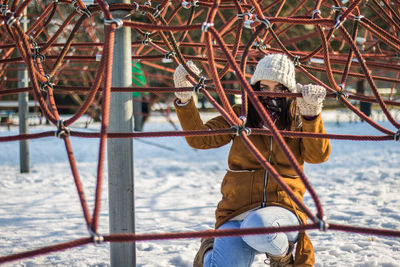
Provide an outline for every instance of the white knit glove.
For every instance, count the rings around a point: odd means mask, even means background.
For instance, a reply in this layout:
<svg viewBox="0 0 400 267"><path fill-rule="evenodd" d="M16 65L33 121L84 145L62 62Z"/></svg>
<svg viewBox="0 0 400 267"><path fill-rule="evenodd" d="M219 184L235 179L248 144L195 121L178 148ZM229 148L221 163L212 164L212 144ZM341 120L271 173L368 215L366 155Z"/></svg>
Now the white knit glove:
<svg viewBox="0 0 400 267"><path fill-rule="evenodd" d="M176 69L173 76L174 82L175 87L179 88L180 87L192 87L193 85L188 81L186 77L188 73L181 64L176 68ZM176 97L179 99L182 104L187 102L191 99L193 92L194 91L185 91L183 92L175 92ZM191 61L188 61L187 64L192 71L198 75L200 71L196 65Z"/></svg>
<svg viewBox="0 0 400 267"><path fill-rule="evenodd" d="M310 84L304 86L298 83L296 86L297 92L301 92L303 97L301 98L296 98L297 104L299 108L300 114L306 116L316 116L321 113L323 105L324 100L326 95L326 89L322 86Z"/></svg>

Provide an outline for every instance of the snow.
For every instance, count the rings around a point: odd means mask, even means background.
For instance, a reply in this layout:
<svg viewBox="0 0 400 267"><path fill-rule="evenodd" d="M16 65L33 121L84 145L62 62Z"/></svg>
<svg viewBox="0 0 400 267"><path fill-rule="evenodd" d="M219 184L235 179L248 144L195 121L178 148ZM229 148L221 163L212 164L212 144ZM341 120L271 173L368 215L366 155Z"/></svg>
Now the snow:
<svg viewBox="0 0 400 267"><path fill-rule="evenodd" d="M66 155L64 144L60 139L50 137L30 141L31 173L19 174L19 142L0 142L0 242L0 256L38 248L87 236L87 230ZM197 231L212 228L214 223L214 210L220 198L219 188L227 166L226 162L229 146L211 150L194 150L187 145L183 137L142 138L134 141L134 153L136 228L137 233L155 233ZM328 222L377 228L400 229L400 197L398 191L400 184L400 144L393 141L376 142L331 140L332 152L328 162L316 165L306 165L305 172L322 202ZM309 231L316 253L316 266L382 266L389 267L400 266L400 239L332 231ZM137 266L192 266L192 261L199 245L199 239L137 242ZM2 266L109 266L109 243L89 245L8 263ZM99 140L87 138L70 138L90 209L92 209L96 175L97 157ZM338 114L324 110L325 127L328 133L347 134L382 135L366 123L336 122ZM105 175L99 233L108 234L108 215L107 168ZM153 116L145 126L145 131L169 131L174 129L163 117ZM5 127L0 127L0 136L17 135L19 130L13 126L9 132ZM30 128L31 133L55 129L51 126L42 125ZM307 206L316 211L311 197L307 193L304 200ZM264 266L264 255L259 255L252 266ZM72 126L73 129L83 131L83 120ZM99 124L90 124L88 131L99 130ZM378 123L391 130L396 130L386 121ZM204 119L216 114L202 114ZM177 119L173 114L172 119L178 125Z"/></svg>

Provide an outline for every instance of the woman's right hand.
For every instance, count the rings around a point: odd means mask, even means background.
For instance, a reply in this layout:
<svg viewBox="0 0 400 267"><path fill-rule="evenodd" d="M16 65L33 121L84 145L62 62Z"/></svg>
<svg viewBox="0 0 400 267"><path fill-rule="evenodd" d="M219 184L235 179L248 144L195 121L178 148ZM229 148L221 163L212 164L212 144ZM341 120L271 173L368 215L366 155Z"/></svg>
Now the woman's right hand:
<svg viewBox="0 0 400 267"><path fill-rule="evenodd" d="M193 86L186 77L188 73L181 64L175 69L174 76L173 75L174 83L175 87L179 88L182 87L193 87ZM193 93L192 89L191 91L187 91L175 92L175 96L179 99L181 104L187 103L191 98ZM192 71L198 75L199 73L200 75L200 71L198 68L192 61L188 61L187 64Z"/></svg>

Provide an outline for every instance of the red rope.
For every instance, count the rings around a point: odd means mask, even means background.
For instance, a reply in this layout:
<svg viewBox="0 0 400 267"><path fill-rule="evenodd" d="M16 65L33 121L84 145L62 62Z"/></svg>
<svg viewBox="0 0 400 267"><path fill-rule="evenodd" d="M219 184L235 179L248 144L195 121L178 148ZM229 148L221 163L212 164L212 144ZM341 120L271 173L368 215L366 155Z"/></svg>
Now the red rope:
<svg viewBox="0 0 400 267"><path fill-rule="evenodd" d="M103 93L102 112L103 110L102 116L100 136L99 155L98 160L97 175L97 179L95 195L95 205L93 213L93 221L91 225L91 229L95 232L97 232L99 216L100 215L101 195L102 185L106 143L107 141L107 133L109 122L110 98L111 90L112 68L113 59L114 43L114 35L116 26L113 22L109 27L106 27L106 31L107 45L105 50L104 57L107 58L106 62L104 84Z"/></svg>
<svg viewBox="0 0 400 267"><path fill-rule="evenodd" d="M204 231L185 233L145 234L125 234L104 236L105 242L125 242L255 234L322 229L389 236L400 237L400 232L395 230L366 228L333 224L328 225L319 219L323 217L323 209L318 197L283 138L323 138L345 140L383 141L398 138L397 134L379 125L360 111L341 94L334 75L341 74L341 84L345 83L351 77L366 78L375 97L356 94L348 98L378 104L392 125L398 129L400 125L389 112L387 105L400 106L398 101L384 100L379 93L374 80L399 83L398 79L382 77L371 74L371 69L400 72L400 67L391 63L391 59L400 49L400 42L395 34L378 26L371 20L359 17L360 0L351 1L347 8L334 13L334 18L325 18L316 13L314 18L310 18L310 11L305 8L306 1L301 1L288 17L279 17L286 1L276 1L262 8L262 1L250 0L251 5L229 0L197 2L204 9L198 12L193 6L187 25L169 26L182 8L180 4L176 7L163 0L157 9L148 4L113 4L109 6L103 1L97 0L95 5L88 8L92 14L101 12L108 21L113 19L111 11L123 10L132 14L137 11L147 15L150 23L122 20L123 26L131 28L143 36L146 31L150 31L150 37L161 39L149 41L148 47L142 42L132 42L132 48L140 52L131 59L143 61L147 65L170 74L174 71L170 66L162 66L152 63L163 58L166 52L177 52L172 59L175 64L181 63L188 72L192 81L199 78L186 64L187 59L202 62L207 74L212 77L205 82L214 86L201 89L205 97L232 126L243 126L228 102L226 94L243 94L242 116L247 114L246 103L249 98L270 130L251 129L252 134L272 136L282 150L310 193L317 209L316 216L294 194L243 131L238 131L243 141L263 166L268 170L291 199L317 224L290 226L278 228L265 228ZM72 173L86 222L93 236L26 252L0 257L0 263L16 260L79 246L99 240L100 236L96 236L99 221L106 138L127 138L218 135L235 134L236 129L224 129L205 131L176 131L125 133L108 133L110 92L145 92L162 93L192 90L192 88L174 88L169 81L160 81L163 87L111 87L112 55L116 22L106 27L103 42L93 37L91 42L73 42L74 37L82 27L82 22L94 21L87 14L79 14L87 8L82 1L58 0L75 7L65 19L56 3L51 2L43 11L27 32L22 31L17 18L32 0L21 1L15 0L9 9L5 8L0 17L0 21L5 22L5 27L0 27L1 33L7 43L0 44L0 49L7 50L0 58L0 84L5 84L8 71L14 71L9 65L17 62L26 64L31 82L31 88L0 89L0 96L30 91L38 103L45 117L59 129L55 131L0 137L0 142L34 139L58 135L63 139ZM299 62L303 64L313 57L324 59L325 70L311 65L298 67L308 78L332 92L327 98L335 97L334 92L348 108L369 124L386 135L379 136L323 134L301 132L279 131L258 100L259 95L275 95L270 93L255 93L246 80L246 65L255 66L260 55L271 52L287 53L291 58L300 57ZM91 216L77 168L69 136L92 138L100 138L94 208ZM77 121L89 109L102 89L102 117L100 133L69 131L66 127ZM80 67L69 70L74 76L77 71L97 73L84 79L83 86L76 87L57 85L51 85L45 70L49 70L50 78L55 79L63 72L66 77L68 72L63 70L65 63L70 60L79 63L96 65L84 69ZM321 40L321 45L309 52L289 50L289 44L297 49L296 43L317 35L315 33L290 39L287 31L298 24L315 26ZM62 123L57 109L62 107L56 104L55 95L64 92L84 95L85 99L73 116ZM360 26L386 45L377 48L380 54L370 52L361 53L355 41ZM244 22L255 15L249 13L252 6L258 19L267 19L274 27L263 30L267 26L257 21L249 26L257 26L247 44L242 44ZM242 90L223 90L223 79L227 73L234 71ZM332 53L330 43L334 38L335 29L341 34L341 44L350 47L347 53L339 54ZM388 2L383 2L388 11L379 9L390 18L386 21L398 28L400 17ZM64 19L57 31L50 36L45 30L56 12ZM49 63L55 61L52 68L39 58L32 59L33 40L40 43L40 53L46 54ZM326 85L309 71L322 71L326 73L331 87ZM96 63L96 56L83 54L92 52L84 46L90 46L95 49L103 49L100 63ZM349 18L357 19L351 36L342 24ZM74 27L65 43L58 39L72 23ZM202 31L200 40L204 40L203 44L194 41L190 31ZM254 40L264 41L277 47L254 47ZM228 18L224 18L223 9L232 9L236 12ZM216 91L222 102L222 106L211 96L212 91ZM71 47L79 50L79 55L66 55ZM202 16L206 17L205 24L191 24ZM194 49L195 55L182 53L181 48ZM16 47L19 51L20 57L9 58ZM315 10L327 4L320 0L315 3ZM360 67L363 74L350 71L353 66ZM301 97L301 94L279 94L276 96ZM344 70L335 69L331 64L344 65ZM303 8L307 10L306 15L295 16ZM183 32L177 42L173 32ZM55 47L62 47L62 52L55 56ZM47 37L46 41L39 42L41 34ZM244 16L235 26L238 14ZM230 37L234 44L225 43ZM327 32L321 27L331 27ZM47 87L46 96L41 91ZM174 10L168 14L168 7ZM359 62L353 62L354 55ZM73 20L79 13L78 21ZM8 0L0 1L8 5ZM219 19L222 25L215 23Z"/></svg>
<svg viewBox="0 0 400 267"><path fill-rule="evenodd" d="M287 226L264 228L231 229L215 230L211 230L192 232L168 233L146 234L118 234L99 236L101 242L133 242L159 240L181 239L210 237L218 237L239 236L276 233L294 231L298 231L315 230L319 229L323 231L330 230L342 231L352 233L367 234L392 237L400 237L400 231L396 230L378 229L353 226L346 225L330 224L321 225L319 224L308 224L304 225ZM92 236L88 238L81 238L76 240L25 252L0 257L0 263L4 263L31 257L59 251L97 242Z"/></svg>

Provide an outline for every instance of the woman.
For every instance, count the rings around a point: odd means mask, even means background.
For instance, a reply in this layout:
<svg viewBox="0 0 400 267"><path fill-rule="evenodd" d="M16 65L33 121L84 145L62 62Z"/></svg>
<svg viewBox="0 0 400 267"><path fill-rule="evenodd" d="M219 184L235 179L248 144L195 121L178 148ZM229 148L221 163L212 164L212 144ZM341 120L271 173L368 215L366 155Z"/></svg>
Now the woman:
<svg viewBox="0 0 400 267"><path fill-rule="evenodd" d="M221 186L222 198L216 209L216 229L227 229L261 227L272 227L305 224L308 218L287 195L274 179L263 167L237 135L216 135L214 136L204 136L186 137L188 144L194 148L201 149L217 148L232 142L228 160L229 167ZM250 82L254 90L302 92L302 99L259 97L261 101L279 129L319 133L325 133L321 115L322 105L326 92L324 87L313 85L296 85L294 64L285 54L269 54L259 61ZM195 258L194 266L216 266L220 267L231 266L251 266L256 253L266 253L271 266L314 266L314 256L312 244L305 232L291 232L237 237L222 237L202 239L201 247ZM301 201L305 192L305 186L295 172L286 157L271 136L259 135L250 135L249 138L276 170ZM230 128L228 123L221 115L203 124L192 98L192 92L176 92L177 99L174 104L183 130L196 130ZM330 153L329 139L291 138L284 139L302 168L305 163L321 163L327 161ZM250 101L246 127L265 127ZM186 78L187 73L180 64L174 74L175 87L187 87L191 85ZM188 62L189 66L195 73L200 72L192 62ZM235 113L240 115L240 106L233 106ZM292 253L296 244L296 250L294 259Z"/></svg>

